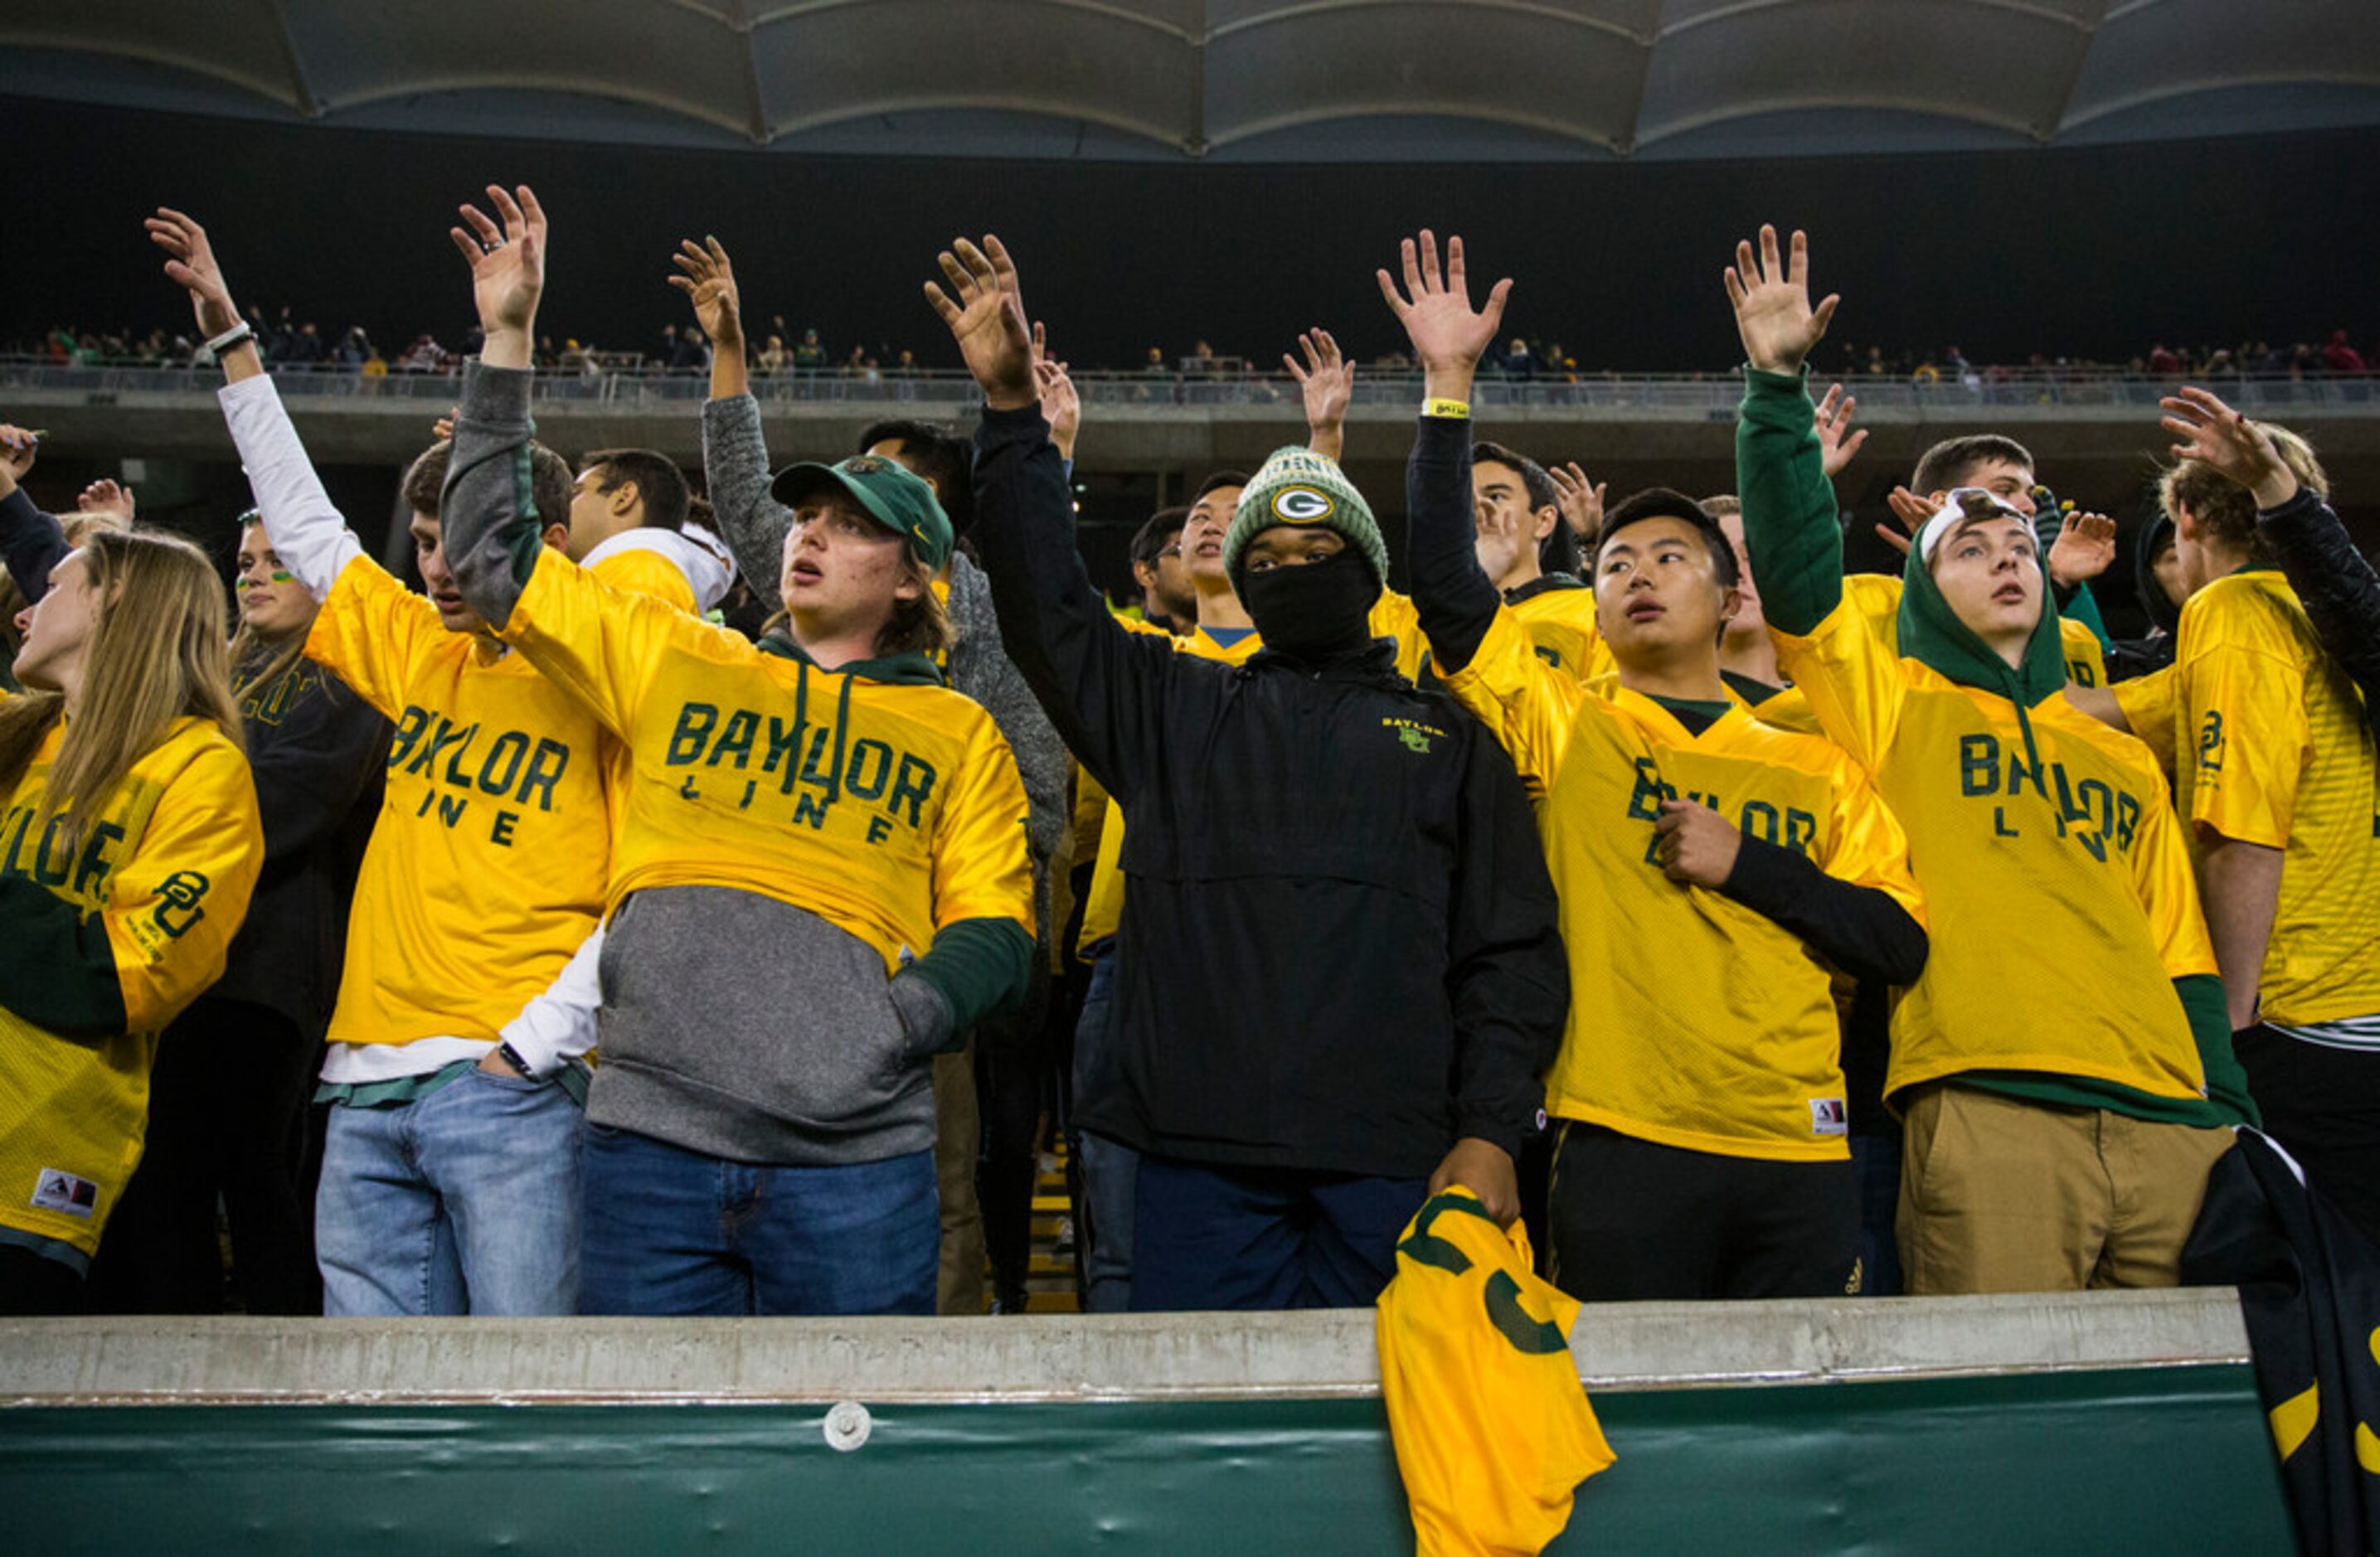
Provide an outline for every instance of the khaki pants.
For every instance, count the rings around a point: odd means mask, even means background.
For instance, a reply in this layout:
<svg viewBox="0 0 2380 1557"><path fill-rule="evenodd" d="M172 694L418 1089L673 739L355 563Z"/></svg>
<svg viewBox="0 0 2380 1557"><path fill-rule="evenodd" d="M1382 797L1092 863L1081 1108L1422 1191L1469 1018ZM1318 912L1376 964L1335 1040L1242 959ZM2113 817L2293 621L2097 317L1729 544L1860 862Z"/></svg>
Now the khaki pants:
<svg viewBox="0 0 2380 1557"><path fill-rule="evenodd" d="M2108 1111L2037 1104L1952 1083L1921 1091L1907 1110L1897 1232L1908 1291L1915 1296L2174 1285L2181 1249L2200 1210L2208 1170L2234 1141L2231 1130L2146 1122Z"/></svg>
<svg viewBox="0 0 2380 1557"><path fill-rule="evenodd" d="M980 1135L971 1040L959 1053L937 1056L931 1064L937 1123L935 1156L940 1202L941 1242L937 1312L941 1315L981 1316L986 1310L986 1245L977 1191L977 1163Z"/></svg>

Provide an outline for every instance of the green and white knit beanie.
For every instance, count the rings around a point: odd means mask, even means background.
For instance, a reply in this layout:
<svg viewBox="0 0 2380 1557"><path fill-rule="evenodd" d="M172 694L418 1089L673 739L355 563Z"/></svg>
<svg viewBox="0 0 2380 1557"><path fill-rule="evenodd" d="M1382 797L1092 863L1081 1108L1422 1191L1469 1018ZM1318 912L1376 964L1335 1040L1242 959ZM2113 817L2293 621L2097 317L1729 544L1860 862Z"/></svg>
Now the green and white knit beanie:
<svg viewBox="0 0 2380 1557"><path fill-rule="evenodd" d="M1337 532L1350 548L1366 560L1384 588L1390 573L1387 549L1369 506L1335 461L1302 447L1285 447L1269 455L1244 489L1233 521L1223 541L1222 557L1226 572L1237 585L1245 550L1257 535L1278 525L1322 527Z"/></svg>

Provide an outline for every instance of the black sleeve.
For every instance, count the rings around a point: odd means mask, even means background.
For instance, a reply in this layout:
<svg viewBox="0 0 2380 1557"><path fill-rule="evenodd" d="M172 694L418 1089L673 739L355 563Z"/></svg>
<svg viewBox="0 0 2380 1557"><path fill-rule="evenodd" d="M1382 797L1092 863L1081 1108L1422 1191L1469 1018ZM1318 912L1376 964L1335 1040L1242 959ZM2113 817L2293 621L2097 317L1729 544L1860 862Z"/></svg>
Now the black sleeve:
<svg viewBox="0 0 2380 1557"><path fill-rule="evenodd" d="M19 487L0 501L0 560L29 605L39 601L47 591L50 570L69 552L59 520L40 510Z"/></svg>
<svg viewBox="0 0 2380 1557"><path fill-rule="evenodd" d="M1791 932L1852 977L1898 985L1912 984L1924 968L1929 947L1927 933L1888 893L1835 878L1802 853L1745 835L1723 892Z"/></svg>
<svg viewBox="0 0 2380 1557"><path fill-rule="evenodd" d="M1421 416L1408 466L1408 568L1418 617L1439 672L1450 675L1468 666L1494 621L1501 597L1477 562L1471 475L1471 424L1467 419Z"/></svg>
<svg viewBox="0 0 2380 1557"><path fill-rule="evenodd" d="M2380 709L2380 575L2359 551L2336 513L2309 489L2301 487L2297 496L2278 508L2259 513L2259 532L2279 562L2325 650L2337 659L2362 692L2368 708Z"/></svg>
<svg viewBox="0 0 2380 1557"><path fill-rule="evenodd" d="M971 533L990 585L1003 646L1065 744L1118 801L1129 799L1164 750L1163 705L1179 660L1168 639L1129 631L1116 622L1091 581L1075 547L1071 493L1062 464L1037 406L1012 411L985 410L978 431L975 478L976 518Z"/></svg>
<svg viewBox="0 0 2380 1557"><path fill-rule="evenodd" d="M268 863L302 852L342 827L376 769L388 756L392 724L322 668L306 664L291 673L304 680L281 720L268 723L252 717L247 722L250 769L255 785Z"/></svg>
<svg viewBox="0 0 2380 1557"><path fill-rule="evenodd" d="M1567 960L1559 933L1558 905L1531 803L1511 759L1475 725L1468 730L1462 843L1452 885L1449 984L1457 1043L1455 1134L1490 1141L1516 1157L1524 1141L1536 1131L1544 1099L1542 1078L1559 1049L1570 999Z"/></svg>

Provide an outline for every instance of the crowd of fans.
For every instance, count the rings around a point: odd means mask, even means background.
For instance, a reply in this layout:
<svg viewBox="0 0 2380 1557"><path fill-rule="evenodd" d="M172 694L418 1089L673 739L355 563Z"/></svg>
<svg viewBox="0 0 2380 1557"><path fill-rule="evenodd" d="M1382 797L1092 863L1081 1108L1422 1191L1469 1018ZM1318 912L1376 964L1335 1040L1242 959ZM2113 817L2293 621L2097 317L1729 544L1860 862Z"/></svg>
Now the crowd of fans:
<svg viewBox="0 0 2380 1557"><path fill-rule="evenodd" d="M1840 376L1981 385L2049 377L2118 377L2163 382L2250 378L2301 380L2366 375L2380 357L2380 343L2361 351L2342 328L2319 344L2170 346L2160 342L2121 362L2034 352L2021 363L1976 364L1955 344L1933 351L1842 344L1829 351L1828 369ZM253 308L247 313L263 356L276 370L295 367L365 374L455 373L478 345L476 331L453 351L424 332L395 354L382 351L359 324L334 336L285 305L271 313ZM914 348L883 344L829 348L817 328L794 328L776 314L742 345L748 372L764 379L785 375L878 380L914 374L922 368ZM13 342L6 353L58 365L150 367L207 364L203 342L182 331L86 331L62 323L39 338ZM707 372L713 346L698 332L668 322L650 347L606 348L575 338L540 334L534 345L534 365L540 371L587 374L611 372L695 375ZM1481 371L1517 381L1577 382L1612 371L1607 368L1583 367L1560 341L1515 336L1483 354ZM1079 365L1080 370L1219 380L1272 376L1267 362L1220 353L1201 338L1181 354L1152 344L1138 364ZM1417 367L1408 352L1394 349L1372 359L1375 368L1411 372Z"/></svg>
<svg viewBox="0 0 2380 1557"><path fill-rule="evenodd" d="M226 1298L217 1206L229 1217L232 1289L251 1311L348 1313L978 1313L1023 1308L1036 1152L1053 1131L1071 1139L1087 1307L1163 1311L1367 1304L1423 1206L1528 1226L1549 1280L1586 1300L2040 1291L2174 1285L2210 1176L2241 1128L2261 1127L2365 1233L2380 1237L2379 579L2347 539L2313 449L2192 387L2161 403L2172 459L2133 565L2155 626L2111 640L2091 594L2119 553L2114 525L2058 502L2023 445L1985 428L1929 449L1877 525L1907 555L1899 575L1846 574L1834 477L1860 453L1850 399L1805 387L1840 300L1813 297L1803 235L1741 244L1724 278L1743 352L1736 493L1609 492L1580 465L1475 438L1469 403L1483 374L1559 371L1562 355L1504 332L1511 281L1475 287L1462 244L1420 234L1375 279L1424 382L1405 491L1412 595L1395 594L1372 504L1337 464L1354 369L1322 329L1286 356L1309 437L1150 517L1132 543L1135 600L1102 598L1076 556L1070 477L1083 406L1025 307L1018 262L992 237L940 254L925 291L984 401L977 428L880 423L850 453L772 466L751 383L784 355L782 319L754 345L730 256L714 238L674 257L693 322L664 336L668 366L708 375L698 479L650 450L552 451L531 436L533 387L568 364L538 333L549 224L530 190L493 188L454 231L481 326L450 425L401 479L421 591L381 568L327 498L264 366L273 353L370 350L240 310L208 233L173 210L147 223L209 359L251 490L229 615L211 560L101 482L60 518L30 500L39 434L0 424L0 552L18 598L0 752L0 1311L206 1311Z"/></svg>

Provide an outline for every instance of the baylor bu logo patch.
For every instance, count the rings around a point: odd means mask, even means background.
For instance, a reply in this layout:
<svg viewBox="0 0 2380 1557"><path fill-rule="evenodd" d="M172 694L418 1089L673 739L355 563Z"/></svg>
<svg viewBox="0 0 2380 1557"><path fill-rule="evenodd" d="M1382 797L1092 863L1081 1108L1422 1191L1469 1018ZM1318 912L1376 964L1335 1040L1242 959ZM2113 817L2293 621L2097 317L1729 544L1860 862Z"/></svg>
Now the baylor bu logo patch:
<svg viewBox="0 0 2380 1557"><path fill-rule="evenodd" d="M1293 525L1314 525L1329 519L1335 513L1335 504L1329 495L1312 487L1292 486L1275 494L1270 502L1271 512L1278 517Z"/></svg>
<svg viewBox="0 0 2380 1557"><path fill-rule="evenodd" d="M1434 741L1447 739L1448 731L1413 720L1389 718L1382 720L1383 726L1394 730L1405 750L1426 755L1432 750Z"/></svg>

